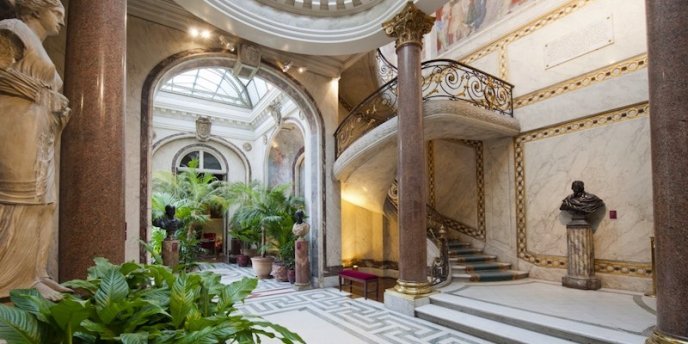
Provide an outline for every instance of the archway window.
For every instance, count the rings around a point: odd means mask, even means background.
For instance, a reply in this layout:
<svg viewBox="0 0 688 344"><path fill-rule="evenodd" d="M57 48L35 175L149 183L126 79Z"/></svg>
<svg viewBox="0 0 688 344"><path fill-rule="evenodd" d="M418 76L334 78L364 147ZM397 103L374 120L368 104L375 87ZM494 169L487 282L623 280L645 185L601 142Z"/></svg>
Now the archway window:
<svg viewBox="0 0 688 344"><path fill-rule="evenodd" d="M176 166L177 171L189 171L189 165L193 159L198 160L198 166L196 169L197 173L211 174L219 180L226 180L226 170L218 158L212 153L202 149L191 151L183 155Z"/></svg>

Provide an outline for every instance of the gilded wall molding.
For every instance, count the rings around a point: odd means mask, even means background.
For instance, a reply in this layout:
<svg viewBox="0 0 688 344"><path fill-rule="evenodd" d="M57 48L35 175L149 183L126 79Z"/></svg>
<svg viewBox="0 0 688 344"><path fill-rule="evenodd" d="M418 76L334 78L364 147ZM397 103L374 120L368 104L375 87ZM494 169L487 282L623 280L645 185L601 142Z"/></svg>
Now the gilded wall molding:
<svg viewBox="0 0 688 344"><path fill-rule="evenodd" d="M579 89L604 81L631 73L646 68L648 64L648 56L646 52L617 63L603 67L587 73L527 94L514 99L514 108L520 108L556 96Z"/></svg>
<svg viewBox="0 0 688 344"><path fill-rule="evenodd" d="M566 256L557 256L537 254L528 250L527 240L526 205L525 164L525 143L572 133L579 131L639 118L649 116L649 102L645 102L610 111L548 127L527 132L514 138L516 202L517 248L518 257L532 264L545 267L567 268ZM595 259L595 272L641 277L650 277L652 273L651 264L647 263Z"/></svg>
<svg viewBox="0 0 688 344"><path fill-rule="evenodd" d="M477 228L466 228L466 231L460 230L463 234L468 235L477 239L485 240L486 236L485 213L485 201L484 174L483 141L458 139L454 141L474 149L476 170L477 202Z"/></svg>
<svg viewBox="0 0 688 344"><path fill-rule="evenodd" d="M488 44L465 57L460 62L465 64L469 64L493 52L506 47L510 43L518 39L528 35L553 22L577 10L594 0L573 0L557 9L546 14L538 18L493 42Z"/></svg>

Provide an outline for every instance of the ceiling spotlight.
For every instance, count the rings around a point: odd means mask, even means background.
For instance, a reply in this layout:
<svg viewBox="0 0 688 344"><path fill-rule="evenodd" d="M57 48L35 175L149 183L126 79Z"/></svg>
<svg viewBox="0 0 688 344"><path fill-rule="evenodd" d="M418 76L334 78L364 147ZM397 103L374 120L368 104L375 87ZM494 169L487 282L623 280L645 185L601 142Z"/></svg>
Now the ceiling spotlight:
<svg viewBox="0 0 688 344"><path fill-rule="evenodd" d="M189 29L189 33L193 38L198 37L200 33L198 29L196 28L191 28Z"/></svg>
<svg viewBox="0 0 688 344"><path fill-rule="evenodd" d="M303 73L308 69L305 67L299 67L298 70L299 73Z"/></svg>
<svg viewBox="0 0 688 344"><path fill-rule="evenodd" d="M211 37L211 32L208 30L203 30L200 34L203 39L207 39Z"/></svg>

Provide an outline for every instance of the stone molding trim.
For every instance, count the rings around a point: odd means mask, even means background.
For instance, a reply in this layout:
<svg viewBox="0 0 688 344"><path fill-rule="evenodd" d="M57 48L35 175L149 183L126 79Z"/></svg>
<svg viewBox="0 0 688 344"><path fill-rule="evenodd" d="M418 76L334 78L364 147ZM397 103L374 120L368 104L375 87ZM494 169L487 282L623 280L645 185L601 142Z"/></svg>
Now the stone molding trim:
<svg viewBox="0 0 688 344"><path fill-rule="evenodd" d="M647 52L611 65L606 66L590 72L532 92L514 99L514 109L524 107L543 100L592 85L604 81L631 73L646 68L648 64L648 57Z"/></svg>
<svg viewBox="0 0 688 344"><path fill-rule="evenodd" d="M524 147L525 143L572 133L582 130L603 126L629 120L650 116L648 101L605 112L544 128L526 132L514 138L515 177L517 242L517 254L519 258L537 266L557 268L567 268L567 257L561 256L543 255L529 251L527 246L526 197ZM650 263L633 262L595 259L595 272L647 278L652 277L652 269Z"/></svg>
<svg viewBox="0 0 688 344"><path fill-rule="evenodd" d="M486 45L465 57L460 62L465 64L469 64L493 52L506 47L510 43L518 39L528 35L545 26L569 14L593 1L594 0L574 0L567 3L559 8L544 15L534 20L510 33L495 41ZM500 66L505 68L505 62L500 61ZM500 54L500 59L505 58L505 54Z"/></svg>

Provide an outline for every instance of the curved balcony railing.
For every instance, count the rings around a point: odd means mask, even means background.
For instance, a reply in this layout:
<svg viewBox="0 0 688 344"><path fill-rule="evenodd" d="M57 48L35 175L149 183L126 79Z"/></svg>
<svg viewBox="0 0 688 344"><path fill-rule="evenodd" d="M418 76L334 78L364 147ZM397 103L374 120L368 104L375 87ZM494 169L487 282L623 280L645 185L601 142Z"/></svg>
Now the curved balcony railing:
<svg viewBox="0 0 688 344"><path fill-rule="evenodd" d="M378 78L382 84L386 83L393 79L397 77L398 74L397 67L392 64L384 55L378 47L375 55L377 70Z"/></svg>
<svg viewBox="0 0 688 344"><path fill-rule="evenodd" d="M423 101L434 99L441 99L455 101L464 101L499 114L513 117L513 108L512 85L502 80L476 69L453 60L439 59L424 62L420 68L423 76L422 91ZM355 107L341 123L335 133L337 157L356 140L377 126L396 116L397 112L398 78L394 78L385 84Z"/></svg>

